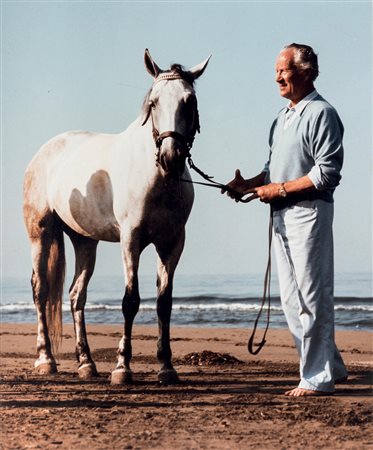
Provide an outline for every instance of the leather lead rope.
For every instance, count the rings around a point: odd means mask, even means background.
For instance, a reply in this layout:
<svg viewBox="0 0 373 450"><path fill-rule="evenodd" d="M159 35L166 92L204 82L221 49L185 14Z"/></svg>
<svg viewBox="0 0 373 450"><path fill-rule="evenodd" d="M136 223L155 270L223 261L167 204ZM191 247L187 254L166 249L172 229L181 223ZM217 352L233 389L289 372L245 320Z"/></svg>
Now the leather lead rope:
<svg viewBox="0 0 373 450"><path fill-rule="evenodd" d="M230 193L234 196L236 200L243 203L247 203L259 197L257 194L253 194L245 199L243 195L226 185L215 181L212 176L207 175L200 169L195 165L190 155L189 155L187 159L190 168L197 172L201 177L208 181L207 183L202 182L198 182L191 180L180 178L181 181L196 184L222 189Z"/></svg>
<svg viewBox="0 0 373 450"><path fill-rule="evenodd" d="M268 235L268 258L264 281L264 285L262 301L257 317L255 321L253 330L250 337L248 341L248 350L250 354L254 355L258 354L265 344L266 340L265 340L267 332L269 327L270 319L270 312L271 298L270 294L271 276L271 251L273 228L273 213L271 207L270 215ZM254 343L254 340L259 320L261 316L266 300L268 300L267 319L266 323L266 327L261 341L259 344ZM256 347L254 350L254 345Z"/></svg>

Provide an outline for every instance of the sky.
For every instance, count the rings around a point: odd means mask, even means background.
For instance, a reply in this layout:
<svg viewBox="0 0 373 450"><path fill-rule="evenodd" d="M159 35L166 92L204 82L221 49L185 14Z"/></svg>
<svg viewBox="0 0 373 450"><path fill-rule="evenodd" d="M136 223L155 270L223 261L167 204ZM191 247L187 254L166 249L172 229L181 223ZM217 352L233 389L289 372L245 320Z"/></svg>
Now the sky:
<svg viewBox="0 0 373 450"><path fill-rule="evenodd" d="M22 218L22 185L25 168L40 146L56 134L69 130L87 130L108 133L121 133L139 114L143 99L152 81L143 64L144 49L148 48L157 64L164 70L177 61L189 69L212 55L207 69L196 85L202 133L197 135L192 151L194 163L218 181L225 183L232 179L238 167L246 178L259 174L268 156L268 135L273 119L286 102L279 94L275 81L275 59L282 47L291 42L305 43L312 46L319 56L320 74L315 87L337 110L345 126L345 159L341 184L335 192L335 269L337 273L372 271L372 2L317 1L197 2L127 2L1 1L1 269L3 277L29 277L31 273L30 249ZM257 201L241 205L220 194L219 190L196 185L195 203L188 223L185 249L178 267L178 274L264 274L268 250L269 207ZM118 275L123 274L119 244L99 243L96 275ZM155 251L149 247L141 258L141 274L155 274ZM74 270L71 247L67 238L68 272ZM191 174L199 182L198 174Z"/></svg>

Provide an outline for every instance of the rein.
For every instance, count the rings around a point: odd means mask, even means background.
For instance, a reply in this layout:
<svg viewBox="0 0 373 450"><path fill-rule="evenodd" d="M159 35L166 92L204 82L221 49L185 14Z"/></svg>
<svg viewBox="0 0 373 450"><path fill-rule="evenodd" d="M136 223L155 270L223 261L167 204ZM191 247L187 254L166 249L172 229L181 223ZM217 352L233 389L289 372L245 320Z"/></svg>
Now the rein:
<svg viewBox="0 0 373 450"><path fill-rule="evenodd" d="M213 177L206 174L193 163L190 153L187 158L188 163L190 168L197 172L201 177L208 181L206 182L198 182L191 180L180 178L181 181L186 182L193 184L197 184L215 188L219 188L232 194L236 200L243 203L247 203L259 197L257 194L253 194L245 199L244 197L246 194L242 195L242 194L229 187L228 185L220 183L214 180L213 181Z"/></svg>
<svg viewBox="0 0 373 450"><path fill-rule="evenodd" d="M257 355L265 344L266 340L265 340L267 332L269 327L270 319L270 314L271 298L270 294L271 276L271 265L272 267L271 254L272 237L273 229L273 212L271 207L269 224L268 237L268 257L267 264L264 281L264 285L262 301L260 308L255 321L253 330L250 337L248 341L248 349L249 353L253 355ZM268 305L267 314L266 325L261 342L257 344L254 344L254 340L259 320L261 316L266 300L268 300ZM254 345L258 346L254 349Z"/></svg>
<svg viewBox="0 0 373 450"><path fill-rule="evenodd" d="M156 156L156 164L159 165L160 150L164 139L169 138L170 137L179 141L184 149L187 160L190 168L197 172L197 173L208 182L197 182L192 180L180 178L181 181L196 184L217 188L219 188L230 193L238 202L247 203L258 197L256 193L245 199L243 195L226 185L215 181L212 176L207 175L195 165L191 157L190 151L193 145L195 134L200 132L200 127L198 110L196 107L196 116L195 125L191 134L185 136L178 132L174 131L165 131L159 134L159 130L155 127L152 114L151 113L151 109L150 107L142 124L143 126L145 124L150 116L152 123L152 134L155 145L157 149ZM187 82L189 82L179 72L164 72L158 75L154 82L154 84L160 81L169 80L175 80L182 79Z"/></svg>

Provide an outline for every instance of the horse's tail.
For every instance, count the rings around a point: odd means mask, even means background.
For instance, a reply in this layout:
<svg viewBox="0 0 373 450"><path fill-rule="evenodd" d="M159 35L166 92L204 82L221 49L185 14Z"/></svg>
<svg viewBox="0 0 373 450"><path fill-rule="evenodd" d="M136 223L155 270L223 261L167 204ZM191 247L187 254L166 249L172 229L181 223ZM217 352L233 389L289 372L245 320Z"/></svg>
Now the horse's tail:
<svg viewBox="0 0 373 450"><path fill-rule="evenodd" d="M65 253L63 231L57 224L53 230L53 234L48 261L47 279L49 287L49 297L47 303L47 324L53 353L57 355L62 342L62 310L63 288L65 276Z"/></svg>

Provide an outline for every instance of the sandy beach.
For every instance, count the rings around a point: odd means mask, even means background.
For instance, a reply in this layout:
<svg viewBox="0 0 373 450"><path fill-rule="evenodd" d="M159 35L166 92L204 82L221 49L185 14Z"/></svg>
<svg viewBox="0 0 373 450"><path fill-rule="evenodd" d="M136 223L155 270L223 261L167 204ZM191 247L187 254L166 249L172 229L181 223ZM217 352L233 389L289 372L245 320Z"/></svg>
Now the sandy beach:
<svg viewBox="0 0 373 450"><path fill-rule="evenodd" d="M172 346L175 366L182 382L175 386L160 386L157 381L158 364L155 357L157 328L148 326L134 326L133 357L134 384L127 386L110 386L110 372L114 368L116 350L121 334L121 326L105 326L97 325L88 327L90 345L101 377L87 381L79 380L76 371L72 325L65 325L62 349L59 358L59 374L52 376L38 376L32 370L35 357L36 333L35 324L1 324L1 449L70 449L74 448L105 449L296 449L373 449L372 408L371 396L372 378L372 335L368 332L337 331L336 340L350 373L347 383L338 385L334 396L294 399L282 395L286 390L297 385L298 377L298 358L288 330L270 330L265 347L257 357L249 355L245 346L250 330L239 329L172 327Z"/></svg>

